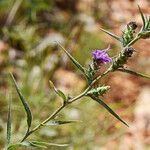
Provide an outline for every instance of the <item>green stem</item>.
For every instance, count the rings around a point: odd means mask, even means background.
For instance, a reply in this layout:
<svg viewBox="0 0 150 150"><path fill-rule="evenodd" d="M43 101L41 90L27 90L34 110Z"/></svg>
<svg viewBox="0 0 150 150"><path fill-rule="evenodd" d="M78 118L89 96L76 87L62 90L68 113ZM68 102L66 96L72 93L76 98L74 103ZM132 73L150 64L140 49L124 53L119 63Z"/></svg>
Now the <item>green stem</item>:
<svg viewBox="0 0 150 150"><path fill-rule="evenodd" d="M113 71L112 68L112 66L110 66L103 74L98 76L97 78L96 76L96 80L95 78L92 83L91 83L89 87L91 88L99 79L103 77L109 73Z"/></svg>

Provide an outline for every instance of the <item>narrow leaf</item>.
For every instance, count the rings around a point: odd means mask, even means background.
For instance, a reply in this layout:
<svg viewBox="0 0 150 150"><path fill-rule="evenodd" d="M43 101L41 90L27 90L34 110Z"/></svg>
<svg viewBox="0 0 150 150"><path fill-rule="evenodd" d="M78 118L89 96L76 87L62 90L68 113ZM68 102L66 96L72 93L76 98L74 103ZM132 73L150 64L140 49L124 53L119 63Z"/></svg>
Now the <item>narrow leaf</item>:
<svg viewBox="0 0 150 150"><path fill-rule="evenodd" d="M43 125L49 126L53 126L67 124L80 122L77 120L72 120L66 121L56 120L52 120Z"/></svg>
<svg viewBox="0 0 150 150"><path fill-rule="evenodd" d="M139 10L143 23L143 27L145 27L146 21L143 13L139 5L138 6Z"/></svg>
<svg viewBox="0 0 150 150"><path fill-rule="evenodd" d="M116 35L104 29L100 28L101 30L112 37L121 42L120 36L119 38L117 35Z"/></svg>
<svg viewBox="0 0 150 150"><path fill-rule="evenodd" d="M49 80L50 85L51 89L52 87L58 96L59 96L65 101L68 99L66 95L60 90L59 90L54 86L53 82Z"/></svg>
<svg viewBox="0 0 150 150"><path fill-rule="evenodd" d="M125 72L136 76L145 78L150 79L150 76L142 74L143 73L139 73L131 70L125 69L117 69L117 71Z"/></svg>
<svg viewBox="0 0 150 150"><path fill-rule="evenodd" d="M100 104L110 113L116 118L124 124L129 127L127 123L120 118L119 115L114 112L104 101L97 97L91 96L92 99L96 101Z"/></svg>
<svg viewBox="0 0 150 150"><path fill-rule="evenodd" d="M69 146L69 144L65 144L51 143L40 141L24 141L24 142L17 144L20 146L32 147L43 148L48 148L50 146L64 147ZM8 149L11 150L13 149Z"/></svg>
<svg viewBox="0 0 150 150"><path fill-rule="evenodd" d="M32 147L43 148L41 149L45 148L46 150L47 146L45 145L43 145L39 143L35 143L31 141L26 141L19 143L10 145L9 148L9 150L12 150L17 148L18 147Z"/></svg>
<svg viewBox="0 0 150 150"><path fill-rule="evenodd" d="M43 148L47 149L47 146L43 145L39 143L38 144L33 142L30 142L30 146L31 146L39 148Z"/></svg>
<svg viewBox="0 0 150 150"><path fill-rule="evenodd" d="M50 143L39 141L31 141L30 143L38 145L44 146L48 147L46 146L52 146L65 147L70 145L68 144L62 144L54 143Z"/></svg>
<svg viewBox="0 0 150 150"><path fill-rule="evenodd" d="M57 43L67 55L74 64L75 65L76 65L81 72L85 74L85 70L83 66L69 53L58 41Z"/></svg>
<svg viewBox="0 0 150 150"><path fill-rule="evenodd" d="M11 139L11 101L9 101L8 115L7 120L7 144L9 144Z"/></svg>
<svg viewBox="0 0 150 150"><path fill-rule="evenodd" d="M48 146L44 145L37 143L37 144L33 142L27 141L23 141L25 142L17 143L9 145L8 150L17 150L19 146L20 147L31 147L44 148L46 149L47 147Z"/></svg>
<svg viewBox="0 0 150 150"><path fill-rule="evenodd" d="M64 99L65 101L67 98L64 93L60 90L57 90L58 95Z"/></svg>
<svg viewBox="0 0 150 150"><path fill-rule="evenodd" d="M27 123L28 127L27 132L28 133L31 126L32 120L32 115L29 107L27 103L20 90L17 84L13 75L11 74L10 74L13 81L15 85L16 90L23 105L26 112L27 118Z"/></svg>

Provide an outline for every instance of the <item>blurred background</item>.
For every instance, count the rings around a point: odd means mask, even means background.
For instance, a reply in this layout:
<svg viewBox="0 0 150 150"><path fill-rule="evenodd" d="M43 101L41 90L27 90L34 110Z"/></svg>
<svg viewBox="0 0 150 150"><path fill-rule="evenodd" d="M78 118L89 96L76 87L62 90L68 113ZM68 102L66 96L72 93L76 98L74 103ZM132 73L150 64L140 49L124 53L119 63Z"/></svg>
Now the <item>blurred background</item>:
<svg viewBox="0 0 150 150"><path fill-rule="evenodd" d="M111 47L110 55L115 56L120 50L120 45L114 40L107 35L100 31L100 27L108 30L116 34L120 35L126 24L131 21L136 21L139 27L141 26L141 19L139 14L137 5L140 5L143 11L146 15L150 14L150 0L55 0L0 0L0 149L2 149L6 140L6 128L8 105L8 101L12 99L13 142L18 141L24 134L26 126L26 118L24 110L20 102L13 85L7 73L12 72L15 76L24 96L27 100L32 110L34 119L33 126L35 126L41 121L45 119L50 114L60 105L61 101L49 87L49 80L52 80L57 87L66 93L73 95L80 93L85 87L86 83L83 77L57 45L55 41L61 42L70 53L84 66L88 66L92 60L91 51L94 49L101 49L106 48L110 43ZM98 104L89 99L85 98L73 104L65 109L57 118L69 120L81 120L81 123L70 124L61 126L55 126L43 128L29 138L56 143L70 143L71 145L65 148L57 147L49 147L50 150L150 150L150 81L123 73L117 72L106 77L103 82L111 86L111 90L102 98L131 126L127 128L113 117ZM136 52L132 58L128 62L127 67L136 71L142 72L146 74L150 74L150 39L142 40L134 45ZM22 150L25 148L19 148Z"/></svg>

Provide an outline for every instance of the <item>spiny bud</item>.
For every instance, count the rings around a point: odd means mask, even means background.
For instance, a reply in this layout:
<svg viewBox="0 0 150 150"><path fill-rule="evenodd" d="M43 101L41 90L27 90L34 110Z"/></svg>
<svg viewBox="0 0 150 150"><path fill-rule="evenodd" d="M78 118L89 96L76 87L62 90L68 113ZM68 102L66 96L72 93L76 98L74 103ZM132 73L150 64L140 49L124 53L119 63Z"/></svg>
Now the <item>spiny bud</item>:
<svg viewBox="0 0 150 150"><path fill-rule="evenodd" d="M123 30L122 39L122 43L124 47L133 40L134 36L135 30L137 27L136 22L130 22L125 26L127 27Z"/></svg>
<svg viewBox="0 0 150 150"><path fill-rule="evenodd" d="M130 47L124 49L124 53L127 57L131 57L134 51L135 51L134 48Z"/></svg>
<svg viewBox="0 0 150 150"><path fill-rule="evenodd" d="M87 95L92 95L99 96L105 94L110 88L110 86L99 86L101 87L94 88L87 92Z"/></svg>
<svg viewBox="0 0 150 150"><path fill-rule="evenodd" d="M137 26L136 22L132 21L128 23L127 26L128 26L132 29L134 30L138 27Z"/></svg>
<svg viewBox="0 0 150 150"><path fill-rule="evenodd" d="M113 70L115 70L121 67L123 67L123 65L127 63L128 58L132 56L133 52L135 51L134 48L130 47L125 48L123 51L121 51L118 57L113 61L113 65L112 66Z"/></svg>

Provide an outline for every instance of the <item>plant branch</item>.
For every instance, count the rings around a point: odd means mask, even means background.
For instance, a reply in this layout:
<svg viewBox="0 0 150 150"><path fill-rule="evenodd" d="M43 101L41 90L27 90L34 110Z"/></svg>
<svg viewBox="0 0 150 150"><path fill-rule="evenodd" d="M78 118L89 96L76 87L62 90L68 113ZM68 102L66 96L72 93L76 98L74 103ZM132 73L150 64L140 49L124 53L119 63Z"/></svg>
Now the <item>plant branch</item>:
<svg viewBox="0 0 150 150"><path fill-rule="evenodd" d="M112 71L111 68L111 66L108 70L101 75L100 75L94 79L92 83L80 94L70 100L62 105L57 109L46 119L30 131L28 132L22 140L21 142L22 142L30 135L34 132L38 130L46 123L55 118L55 116L59 113L68 105L72 103L86 95L87 92L91 89L94 84L95 83L101 78L105 76L107 74Z"/></svg>

